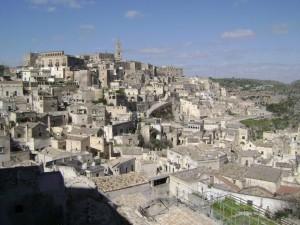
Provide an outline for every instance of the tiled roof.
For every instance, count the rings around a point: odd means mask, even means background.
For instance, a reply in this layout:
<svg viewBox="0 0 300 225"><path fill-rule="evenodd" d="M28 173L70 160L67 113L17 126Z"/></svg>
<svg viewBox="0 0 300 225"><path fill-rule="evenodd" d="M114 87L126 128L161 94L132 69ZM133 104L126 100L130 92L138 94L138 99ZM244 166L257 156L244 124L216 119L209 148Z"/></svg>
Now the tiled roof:
<svg viewBox="0 0 300 225"><path fill-rule="evenodd" d="M245 175L245 178L247 178L259 180L273 182L278 182L281 176L281 170L267 166L261 165L254 165L248 169Z"/></svg>
<svg viewBox="0 0 300 225"><path fill-rule="evenodd" d="M281 185L277 191L275 192L279 195L284 195L289 194L300 193L300 187L296 187L288 186Z"/></svg>

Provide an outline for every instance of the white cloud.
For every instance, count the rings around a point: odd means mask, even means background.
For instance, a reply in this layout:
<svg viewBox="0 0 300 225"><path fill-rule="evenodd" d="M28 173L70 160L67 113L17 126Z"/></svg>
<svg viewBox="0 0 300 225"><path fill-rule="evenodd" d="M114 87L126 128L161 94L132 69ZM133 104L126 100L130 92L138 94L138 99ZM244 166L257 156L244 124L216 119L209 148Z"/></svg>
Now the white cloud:
<svg viewBox="0 0 300 225"><path fill-rule="evenodd" d="M31 3L35 5L43 5L48 4L48 1L50 0L30 0Z"/></svg>
<svg viewBox="0 0 300 225"><path fill-rule="evenodd" d="M183 46L184 47L189 47L193 45L193 42L189 41L188 41L184 43Z"/></svg>
<svg viewBox="0 0 300 225"><path fill-rule="evenodd" d="M65 38L62 34L59 34L52 36L52 40L56 42L62 42L66 39Z"/></svg>
<svg viewBox="0 0 300 225"><path fill-rule="evenodd" d="M255 32L253 30L249 29L239 29L231 31L226 31L223 33L222 33L221 37L224 39L238 39L242 38L253 37L255 36Z"/></svg>
<svg viewBox="0 0 300 225"><path fill-rule="evenodd" d="M235 2L234 0L233 6L236 7L240 6L249 2L249 0L236 0Z"/></svg>
<svg viewBox="0 0 300 225"><path fill-rule="evenodd" d="M125 17L129 19L132 19L143 16L144 15L140 12L135 10L130 10L125 13Z"/></svg>
<svg viewBox="0 0 300 225"><path fill-rule="evenodd" d="M284 34L288 34L289 30L289 26L286 24L276 24L272 26L272 32L275 34L280 34L278 35Z"/></svg>
<svg viewBox="0 0 300 225"><path fill-rule="evenodd" d="M208 76L221 77L231 77L248 78L270 80L276 80L284 82L290 82L298 79L300 75L299 70L300 72L300 64L294 64L262 63L256 63L234 64L228 64L185 64L184 68L187 74L194 75Z"/></svg>
<svg viewBox="0 0 300 225"><path fill-rule="evenodd" d="M85 31L91 31L95 30L95 26L91 24L82 24L81 26L80 24L80 28L79 26L80 30Z"/></svg>
<svg viewBox="0 0 300 225"><path fill-rule="evenodd" d="M145 54L162 54L166 53L170 51L170 49L166 48L142 48L144 49L140 49L139 52Z"/></svg>
<svg viewBox="0 0 300 225"><path fill-rule="evenodd" d="M194 52L186 53L179 54L178 57L184 59L201 59L206 58L210 55L208 53L197 51Z"/></svg>
<svg viewBox="0 0 300 225"><path fill-rule="evenodd" d="M50 6L52 7L48 7L47 11L50 12L54 12L56 9L56 7Z"/></svg>
<svg viewBox="0 0 300 225"><path fill-rule="evenodd" d="M50 12L54 11L56 8L57 7L62 6L72 8L81 8L83 4L87 4L95 2L91 0L27 0L32 6L39 7L47 7L47 10Z"/></svg>

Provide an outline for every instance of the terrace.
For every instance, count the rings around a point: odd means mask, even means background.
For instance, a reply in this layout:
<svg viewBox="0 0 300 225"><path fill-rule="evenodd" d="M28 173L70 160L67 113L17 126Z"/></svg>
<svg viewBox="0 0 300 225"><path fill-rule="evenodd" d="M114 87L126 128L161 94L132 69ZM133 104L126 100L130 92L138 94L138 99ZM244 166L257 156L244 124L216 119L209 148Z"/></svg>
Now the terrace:
<svg viewBox="0 0 300 225"><path fill-rule="evenodd" d="M276 224L292 225L291 223L283 219L277 219L279 220L272 219L275 217L269 211L260 209L251 203L253 202L247 202L237 198L233 196L226 196L226 197L217 201L212 204L213 215L216 219L221 220L224 224L245 225L243 224L252 225L278 225Z"/></svg>

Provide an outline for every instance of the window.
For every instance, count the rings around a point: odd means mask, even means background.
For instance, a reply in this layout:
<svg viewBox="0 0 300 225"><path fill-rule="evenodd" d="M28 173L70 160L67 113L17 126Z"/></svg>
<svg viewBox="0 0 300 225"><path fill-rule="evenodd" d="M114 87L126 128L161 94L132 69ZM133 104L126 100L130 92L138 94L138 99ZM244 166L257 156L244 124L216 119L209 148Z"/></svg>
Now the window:
<svg viewBox="0 0 300 225"><path fill-rule="evenodd" d="M0 146L0 154L3 154L4 152L4 147L2 146Z"/></svg>
<svg viewBox="0 0 300 225"><path fill-rule="evenodd" d="M9 92L7 90L6 92L6 96L9 96Z"/></svg>

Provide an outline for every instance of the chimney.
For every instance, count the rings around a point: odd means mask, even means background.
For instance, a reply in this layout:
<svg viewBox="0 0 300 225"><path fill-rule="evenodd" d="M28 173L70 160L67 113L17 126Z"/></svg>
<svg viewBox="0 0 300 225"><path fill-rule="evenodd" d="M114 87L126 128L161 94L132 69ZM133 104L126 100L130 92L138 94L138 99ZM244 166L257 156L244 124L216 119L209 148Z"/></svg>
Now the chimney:
<svg viewBox="0 0 300 225"><path fill-rule="evenodd" d="M28 131L29 127L28 129L28 123L26 123L25 132L25 136L26 144L28 141Z"/></svg>
<svg viewBox="0 0 300 225"><path fill-rule="evenodd" d="M50 132L51 128L51 122L50 115L48 115L47 118L48 131Z"/></svg>
<svg viewBox="0 0 300 225"><path fill-rule="evenodd" d="M109 142L108 145L108 159L110 160L112 156L113 147L113 143L111 142Z"/></svg>

